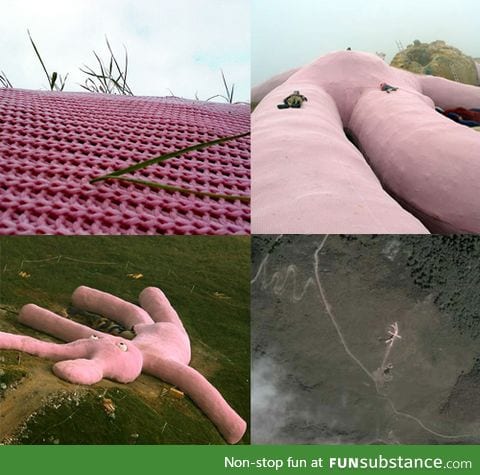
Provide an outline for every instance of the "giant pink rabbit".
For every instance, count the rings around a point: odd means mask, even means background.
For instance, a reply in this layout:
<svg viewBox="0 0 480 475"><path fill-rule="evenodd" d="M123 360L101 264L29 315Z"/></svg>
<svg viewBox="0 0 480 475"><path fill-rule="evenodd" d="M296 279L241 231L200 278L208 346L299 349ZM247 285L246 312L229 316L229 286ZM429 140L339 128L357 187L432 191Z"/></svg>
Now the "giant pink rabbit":
<svg viewBox="0 0 480 475"><path fill-rule="evenodd" d="M162 292L156 288L145 288L140 295L140 303L143 309L110 294L83 286L76 289L72 297L73 304L78 308L103 315L122 324L128 328L134 328L136 337L129 343L141 352L143 363L142 371L159 378L178 387L187 394L212 421L228 443L237 443L246 431L246 422L233 410L214 386L197 371L189 366L191 353L189 338L178 315ZM21 310L19 320L28 325L67 341L73 341L94 334L99 336L103 333L93 331L88 327L63 318L39 307L28 305Z"/></svg>

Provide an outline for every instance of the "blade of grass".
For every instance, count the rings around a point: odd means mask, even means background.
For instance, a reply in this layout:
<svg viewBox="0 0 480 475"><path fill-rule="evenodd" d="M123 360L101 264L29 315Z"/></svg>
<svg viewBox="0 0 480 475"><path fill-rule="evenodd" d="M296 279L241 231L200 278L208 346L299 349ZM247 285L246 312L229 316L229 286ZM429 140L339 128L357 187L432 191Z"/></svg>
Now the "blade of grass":
<svg viewBox="0 0 480 475"><path fill-rule="evenodd" d="M218 94L215 95L210 97L206 99L207 102L218 97L228 100L227 99L225 96ZM196 95L196 97L198 101L198 97Z"/></svg>
<svg viewBox="0 0 480 475"><path fill-rule="evenodd" d="M109 77L105 75L105 73L104 66L102 61L95 51L92 52L95 56L100 67L101 74L97 74L95 72L93 75L99 79L100 83L103 84L105 91L109 91L108 83L106 79Z"/></svg>
<svg viewBox="0 0 480 475"><path fill-rule="evenodd" d="M51 92L55 89L58 91L63 91L68 76L68 72L63 81L60 75L54 71L51 76L48 71L36 45L31 35L29 30L27 28L27 32L32 45L36 54L47 77L48 82ZM59 81L59 86L57 83L57 78Z"/></svg>
<svg viewBox="0 0 480 475"><path fill-rule="evenodd" d="M91 68L85 65L79 70L89 76L95 84L95 88L91 87L90 83L85 82L85 88L89 91L94 92L99 90L106 93L113 94L134 95L127 83L128 65L128 55L125 45L125 70L123 71L113 52L107 36L105 38L110 56L110 57L105 63L97 53L93 50L99 69L98 73Z"/></svg>
<svg viewBox="0 0 480 475"><path fill-rule="evenodd" d="M115 57L112 49L108 40L108 38L109 37L105 36L106 44L111 56L112 61L113 60L118 71L121 72L121 69Z"/></svg>
<svg viewBox="0 0 480 475"><path fill-rule="evenodd" d="M69 73L67 73L63 79L60 75L60 82L61 84L60 91L63 91L64 87L65 87L66 81L69 75Z"/></svg>
<svg viewBox="0 0 480 475"><path fill-rule="evenodd" d="M125 89L129 88L128 89L128 91L132 96L133 94L126 82L128 70L128 54L125 45L122 46L124 46L125 54L125 70L123 87Z"/></svg>
<svg viewBox="0 0 480 475"><path fill-rule="evenodd" d="M145 168L149 166L189 152L203 149L213 145L219 144L249 135L250 131L239 134L225 137L206 142L204 142L179 150L158 156L125 168L110 173L90 180L90 183L92 183L114 177L120 176L124 174L133 172L137 170Z"/></svg>
<svg viewBox="0 0 480 475"><path fill-rule="evenodd" d="M98 92L98 89L96 85L92 86L88 86L80 84L78 84L80 87L90 92Z"/></svg>
<svg viewBox="0 0 480 475"><path fill-rule="evenodd" d="M114 84L117 88L120 93L123 94L121 85L119 84L118 80L117 80L112 77L107 76L98 74L99 73L90 73L81 69L79 69L83 72L88 75L98 79L104 79L103 84L100 84L100 88L105 89L103 88L107 87L108 93L112 94L113 89L110 85L106 85L106 80L107 80ZM128 93L130 94L128 95L134 95L132 94Z"/></svg>
<svg viewBox="0 0 480 475"><path fill-rule="evenodd" d="M95 73L92 68L84 64L82 67L86 69L79 68L81 72L82 72L89 75L95 75Z"/></svg>
<svg viewBox="0 0 480 475"><path fill-rule="evenodd" d="M55 87L55 84L58 76L57 72L54 71L50 79L50 88L52 91Z"/></svg>
<svg viewBox="0 0 480 475"><path fill-rule="evenodd" d="M0 82L4 88L13 88L12 84L11 83L8 78L4 72L5 71L0 71Z"/></svg>
<svg viewBox="0 0 480 475"><path fill-rule="evenodd" d="M233 103L233 99L235 87L235 84L232 84L232 88L230 89L226 80L223 70L221 68L221 74L224 87L226 95L221 94L217 94L209 97L204 101L208 101L207 102L213 99L219 98L223 99L228 103L232 104ZM195 99L199 100L198 96L199 95L195 94Z"/></svg>
<svg viewBox="0 0 480 475"><path fill-rule="evenodd" d="M125 95L134 95L123 89L123 88L118 81L119 80L115 80L112 76L111 78L109 78L113 83L116 87L119 93Z"/></svg>
<svg viewBox="0 0 480 475"><path fill-rule="evenodd" d="M229 90L225 77L223 70L221 68L221 74L223 82L227 97L230 97Z"/></svg>
<svg viewBox="0 0 480 475"><path fill-rule="evenodd" d="M106 82L106 80L109 80L117 84L119 82L112 77L105 75L100 74L93 72L89 72L80 68L79 68L81 72L95 78L101 79L105 80L102 82Z"/></svg>
<svg viewBox="0 0 480 475"><path fill-rule="evenodd" d="M124 87L120 86L117 82L117 88L119 88L119 92L123 94L127 93L133 95L126 84L126 75L123 74L120 66L116 59L107 37L105 37L108 49L115 64L120 75L124 82ZM127 70L128 58L127 57L126 68L126 72Z"/></svg>
<svg viewBox="0 0 480 475"><path fill-rule="evenodd" d="M244 202L250 202L250 197L246 196L236 195L229 195L207 192L198 191L180 187L154 182L120 176L112 176L107 178L117 180L148 186L154 188L164 189L170 191L175 191L186 194L193 194L197 196L204 196L213 198L224 199L230 201L234 201L238 200Z"/></svg>
<svg viewBox="0 0 480 475"><path fill-rule="evenodd" d="M84 70L80 69L82 72L92 77L106 80L111 78L108 76L103 75L93 72L88 72Z"/></svg>
<svg viewBox="0 0 480 475"><path fill-rule="evenodd" d="M27 28L27 32L32 45L37 56L40 62L50 84L50 76L43 61L39 52L32 38L29 30Z"/></svg>
<svg viewBox="0 0 480 475"><path fill-rule="evenodd" d="M226 96L227 102L231 103L233 102L234 84L232 85L232 89L229 89L223 70L221 70L221 73L223 82L226 92Z"/></svg>

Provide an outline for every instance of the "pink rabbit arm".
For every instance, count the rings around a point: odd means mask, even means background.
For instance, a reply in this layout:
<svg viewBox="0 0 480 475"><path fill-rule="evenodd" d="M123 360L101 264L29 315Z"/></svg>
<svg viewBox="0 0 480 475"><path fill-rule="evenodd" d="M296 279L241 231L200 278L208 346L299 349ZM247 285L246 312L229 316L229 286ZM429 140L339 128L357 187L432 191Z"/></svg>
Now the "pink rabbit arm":
<svg viewBox="0 0 480 475"><path fill-rule="evenodd" d="M125 301L108 293L84 286L76 288L72 296L72 303L78 308L102 315L120 323L129 329L134 327L137 324L152 324L153 321L145 310L131 303Z"/></svg>
<svg viewBox="0 0 480 475"><path fill-rule="evenodd" d="M140 293L139 300L141 305L148 313L155 322L167 322L172 323L183 329L184 329L183 325L177 313L165 295L160 289L153 287L147 287Z"/></svg>

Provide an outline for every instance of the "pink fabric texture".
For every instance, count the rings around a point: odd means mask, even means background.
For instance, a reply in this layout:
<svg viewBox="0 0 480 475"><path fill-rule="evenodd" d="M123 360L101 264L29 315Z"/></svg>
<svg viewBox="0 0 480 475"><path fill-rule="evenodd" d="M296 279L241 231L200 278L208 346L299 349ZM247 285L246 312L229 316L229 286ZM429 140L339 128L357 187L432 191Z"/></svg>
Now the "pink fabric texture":
<svg viewBox="0 0 480 475"><path fill-rule="evenodd" d="M245 234L249 232L249 203L189 195L118 181L89 183L90 179L159 155L211 140L248 131L250 126L250 114L248 105L219 104L174 98L132 97L85 93L51 92L0 88L0 234ZM230 195L249 195L249 136L180 156L133 173L131 177L195 190Z"/></svg>
<svg viewBox="0 0 480 475"><path fill-rule="evenodd" d="M252 102L262 101L252 115L253 150L252 155L252 232L281 233L426 233L427 229L433 232L480 232L480 195L477 190L480 174L480 137L468 128L455 123L435 111L433 106L474 108L480 106L480 88L429 76L421 76L391 67L375 55L359 52L343 51L328 54L291 74L280 75L253 89ZM309 99L300 109L277 110L276 105L296 89ZM362 153L352 146L344 134L344 129L349 131ZM389 93L380 90L381 82L399 88Z"/></svg>
<svg viewBox="0 0 480 475"><path fill-rule="evenodd" d="M78 384L93 384L104 377L126 383L132 381L143 371L178 387L188 395L216 426L228 443L237 443L246 431L246 422L233 410L220 393L204 376L189 366L191 354L190 341L182 322L162 291L156 288L145 288L140 295L141 308L102 291L81 286L73 293L72 302L78 308L103 315L134 329L136 336L132 341L108 335L62 317L47 310L31 304L24 306L20 313L19 320L26 325L71 343L61 345L39 341L29 337L0 333L0 349L15 349L55 360L64 360L54 366L54 371L59 377ZM128 346L128 351L122 351L119 345L121 341Z"/></svg>

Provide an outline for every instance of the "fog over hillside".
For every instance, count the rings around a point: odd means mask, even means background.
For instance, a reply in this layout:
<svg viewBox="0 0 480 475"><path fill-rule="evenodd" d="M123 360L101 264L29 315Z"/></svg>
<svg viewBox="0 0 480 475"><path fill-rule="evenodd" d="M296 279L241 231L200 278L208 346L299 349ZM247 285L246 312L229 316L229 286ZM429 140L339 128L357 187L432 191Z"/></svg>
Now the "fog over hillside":
<svg viewBox="0 0 480 475"><path fill-rule="evenodd" d="M397 41L405 47L416 39L426 42L441 40L462 50L465 54L475 57L480 57L480 45L478 41L478 20L480 16L480 3L475 0L460 0L456 2L439 2L435 0L404 0L397 2L389 2L381 0L344 0L340 2L321 0L254 0L252 5L252 85L258 84L275 74L305 64L326 53L347 48L372 52L385 52L388 63L398 50Z"/></svg>

